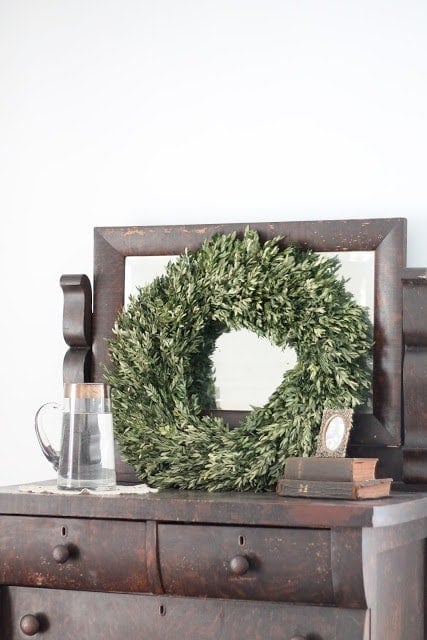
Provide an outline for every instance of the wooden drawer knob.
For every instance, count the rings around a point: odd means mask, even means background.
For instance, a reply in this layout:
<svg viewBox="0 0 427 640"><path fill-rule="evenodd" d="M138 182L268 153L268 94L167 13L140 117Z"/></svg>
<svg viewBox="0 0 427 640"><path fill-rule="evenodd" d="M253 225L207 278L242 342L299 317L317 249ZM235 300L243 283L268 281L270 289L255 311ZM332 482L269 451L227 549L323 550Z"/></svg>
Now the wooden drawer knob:
<svg viewBox="0 0 427 640"><path fill-rule="evenodd" d="M230 568L233 574L239 576L244 575L249 569L249 561L245 556L241 555L237 555L230 560Z"/></svg>
<svg viewBox="0 0 427 640"><path fill-rule="evenodd" d="M68 546L66 545L60 544L56 546L55 546L52 552L53 557L55 561L59 564L63 564L64 563L69 559L70 555L70 550Z"/></svg>
<svg viewBox="0 0 427 640"><path fill-rule="evenodd" d="M30 614L26 614L21 618L20 623L20 628L24 635L28 636L32 636L36 634L40 629L40 622L36 615Z"/></svg>

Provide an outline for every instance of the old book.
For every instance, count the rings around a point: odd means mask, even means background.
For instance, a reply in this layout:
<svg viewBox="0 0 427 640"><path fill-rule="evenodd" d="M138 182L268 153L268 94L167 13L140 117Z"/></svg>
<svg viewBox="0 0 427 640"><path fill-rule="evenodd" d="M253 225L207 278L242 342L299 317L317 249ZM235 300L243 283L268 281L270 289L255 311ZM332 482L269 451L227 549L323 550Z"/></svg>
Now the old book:
<svg viewBox="0 0 427 640"><path fill-rule="evenodd" d="M305 457L290 457L285 462L284 478L292 479L346 481L353 481L370 480L375 478L375 470L378 459L374 458Z"/></svg>
<svg viewBox="0 0 427 640"><path fill-rule="evenodd" d="M378 498L388 496L390 493L392 478L357 481L346 481L299 480L295 479L282 478L277 481L276 492L280 496L319 498L347 499L352 500Z"/></svg>

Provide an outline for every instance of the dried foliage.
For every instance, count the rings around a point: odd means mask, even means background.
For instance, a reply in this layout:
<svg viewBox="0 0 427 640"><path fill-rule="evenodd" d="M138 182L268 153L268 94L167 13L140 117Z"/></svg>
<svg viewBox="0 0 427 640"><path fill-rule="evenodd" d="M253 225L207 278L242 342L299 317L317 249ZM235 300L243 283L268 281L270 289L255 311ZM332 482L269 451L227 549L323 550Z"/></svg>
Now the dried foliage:
<svg viewBox="0 0 427 640"><path fill-rule="evenodd" d="M357 304L338 273L340 261L293 246L283 246L283 239L276 238L262 244L256 232L248 227L242 238L234 234L213 236L194 254L185 253L168 265L165 274L138 291L118 317L109 346L111 369L105 376L113 386L113 405L116 435L122 452L141 480L160 488L253 491L271 490L282 473L286 457L311 455L314 451L324 408L354 408L365 399L371 381L369 363L372 333L366 310ZM222 333L241 328L248 329L281 348L295 348L298 360L295 368L284 373L282 381L264 406L254 408L236 429L230 429L221 418L203 414L203 408L214 406L214 372L211 358L218 338Z"/></svg>

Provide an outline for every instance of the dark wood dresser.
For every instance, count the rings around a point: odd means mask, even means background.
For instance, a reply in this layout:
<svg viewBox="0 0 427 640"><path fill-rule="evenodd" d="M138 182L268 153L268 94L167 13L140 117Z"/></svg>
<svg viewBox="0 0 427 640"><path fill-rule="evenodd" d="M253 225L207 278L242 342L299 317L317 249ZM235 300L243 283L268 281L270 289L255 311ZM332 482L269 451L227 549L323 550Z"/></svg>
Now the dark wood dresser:
<svg viewBox="0 0 427 640"><path fill-rule="evenodd" d="M179 491L113 496L32 494L11 486L0 490L0 607L2 640L13 640L27 637L66 640L78 637L98 639L197 640L424 640L424 572L427 529L427 494L400 493L380 500L357 502L284 498L271 494L211 494Z"/></svg>
<svg viewBox="0 0 427 640"><path fill-rule="evenodd" d="M378 475L395 479L392 496L378 500L352 501L279 497L275 494L220 493L173 491L136 495L75 495L35 494L11 487L0 489L0 592L1 640L14 640L32 636L42 639L153 640L425 640L425 579L427 524L427 336L427 280L424 270L406 269L406 222L402 219L375 219L371 220L265 223L254 224L262 240L278 236L316 251L368 251L374 256L374 329L372 403L368 410L355 416L348 455L379 458ZM69 348L64 358L64 382L101 381L109 361L107 345L116 316L124 304L125 263L128 257L176 255L187 249L192 251L214 233L243 232L245 224L213 225L177 227L119 227L94 229L94 287L86 275L63 275L60 282L64 295L64 338ZM136 482L135 474L117 452L117 477L122 484ZM240 412L230 411L224 416L231 426L241 418Z"/></svg>

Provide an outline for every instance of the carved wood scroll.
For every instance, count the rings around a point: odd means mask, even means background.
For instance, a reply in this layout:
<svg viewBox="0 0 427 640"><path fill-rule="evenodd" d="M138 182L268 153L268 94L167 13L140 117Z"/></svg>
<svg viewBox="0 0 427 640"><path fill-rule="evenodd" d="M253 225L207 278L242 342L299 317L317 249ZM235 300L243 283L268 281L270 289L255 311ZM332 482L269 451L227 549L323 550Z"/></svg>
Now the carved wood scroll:
<svg viewBox="0 0 427 640"><path fill-rule="evenodd" d="M90 280L86 275L80 274L78 275L62 275L60 281L64 296L63 317L63 333L64 339L69 348L64 357L63 370L64 383L81 382L90 381L92 333L92 293Z"/></svg>

